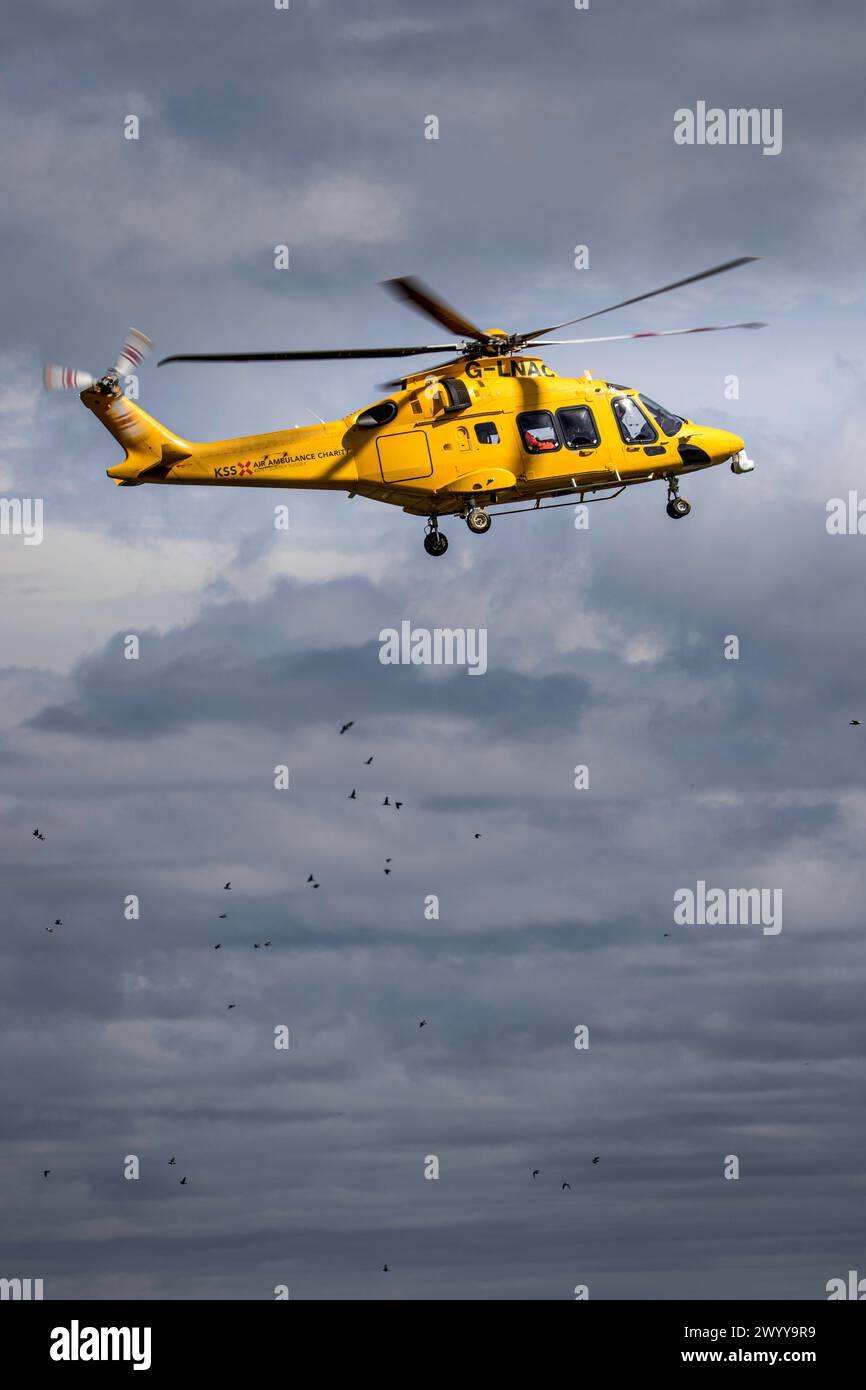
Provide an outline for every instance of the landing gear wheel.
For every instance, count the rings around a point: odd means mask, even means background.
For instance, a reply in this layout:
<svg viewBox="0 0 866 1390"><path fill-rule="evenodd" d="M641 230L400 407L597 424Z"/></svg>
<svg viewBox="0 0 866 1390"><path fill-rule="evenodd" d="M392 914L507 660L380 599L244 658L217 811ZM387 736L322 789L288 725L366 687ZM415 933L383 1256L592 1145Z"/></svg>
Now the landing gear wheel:
<svg viewBox="0 0 866 1390"><path fill-rule="evenodd" d="M431 529L425 534L423 543L425 550L430 556L441 556L447 551L448 545L447 537L436 529Z"/></svg>
<svg viewBox="0 0 866 1390"><path fill-rule="evenodd" d="M477 508L473 508L467 514L466 521L469 528L474 534L483 534L490 530L492 519L483 509Z"/></svg>
<svg viewBox="0 0 866 1390"><path fill-rule="evenodd" d="M688 500L679 496L675 496L668 501L666 508L668 516L674 519L680 519L690 514L691 509L691 505Z"/></svg>

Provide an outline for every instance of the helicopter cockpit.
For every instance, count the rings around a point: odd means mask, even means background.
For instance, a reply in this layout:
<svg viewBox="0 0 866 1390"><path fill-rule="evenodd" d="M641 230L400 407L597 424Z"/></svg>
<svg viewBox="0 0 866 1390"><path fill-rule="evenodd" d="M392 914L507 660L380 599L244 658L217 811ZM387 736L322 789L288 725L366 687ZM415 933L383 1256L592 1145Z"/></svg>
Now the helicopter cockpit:
<svg viewBox="0 0 866 1390"><path fill-rule="evenodd" d="M669 411L647 396L640 394L639 399L658 423L665 435L671 437L679 432L685 422L684 417L680 417Z"/></svg>
<svg viewBox="0 0 866 1390"><path fill-rule="evenodd" d="M676 435L685 423L684 419L667 410L652 399L640 394L636 396L623 396L614 398L611 404L620 433L625 443L631 445L650 445L658 440L657 424L668 438Z"/></svg>

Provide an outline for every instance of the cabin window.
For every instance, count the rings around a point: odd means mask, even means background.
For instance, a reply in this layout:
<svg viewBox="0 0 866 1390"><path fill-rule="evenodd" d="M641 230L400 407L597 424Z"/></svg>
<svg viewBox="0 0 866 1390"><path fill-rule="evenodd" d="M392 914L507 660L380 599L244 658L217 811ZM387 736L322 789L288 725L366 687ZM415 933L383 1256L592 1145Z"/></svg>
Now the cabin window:
<svg viewBox="0 0 866 1390"><path fill-rule="evenodd" d="M575 450L597 448L600 442L599 436L591 410L584 405L557 410L557 417L564 442L567 448Z"/></svg>
<svg viewBox="0 0 866 1390"><path fill-rule="evenodd" d="M658 433L638 405L634 397L626 396L612 400L612 407L621 435L626 444L653 444L658 438Z"/></svg>
<svg viewBox="0 0 866 1390"><path fill-rule="evenodd" d="M520 414L516 419L520 430L524 448L530 455L557 451L561 447L552 414L547 411L531 411Z"/></svg>
<svg viewBox="0 0 866 1390"><path fill-rule="evenodd" d="M669 437L677 434L685 422L683 418L676 415L666 409L653 400L641 394L639 399L660 426L665 435Z"/></svg>
<svg viewBox="0 0 866 1390"><path fill-rule="evenodd" d="M496 424L492 421L479 423L475 425L475 433L478 440L481 444L497 444L501 441Z"/></svg>
<svg viewBox="0 0 866 1390"><path fill-rule="evenodd" d="M392 421L397 413L397 404L392 400L385 400L372 406L357 416L355 423L358 427L369 428L383 425Z"/></svg>

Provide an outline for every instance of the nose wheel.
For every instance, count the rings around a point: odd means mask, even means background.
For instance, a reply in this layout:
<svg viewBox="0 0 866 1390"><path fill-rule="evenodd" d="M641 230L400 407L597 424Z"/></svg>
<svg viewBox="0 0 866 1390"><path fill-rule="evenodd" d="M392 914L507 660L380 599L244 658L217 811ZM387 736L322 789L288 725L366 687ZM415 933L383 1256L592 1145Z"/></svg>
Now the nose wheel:
<svg viewBox="0 0 866 1390"><path fill-rule="evenodd" d="M466 517L467 527L475 534L483 534L490 530L492 521L489 515L481 508L472 508L468 513Z"/></svg>
<svg viewBox="0 0 866 1390"><path fill-rule="evenodd" d="M666 509L667 515L673 519L680 519L688 516L691 510L691 505L688 500L680 496L678 481L674 475L668 478L668 499Z"/></svg>
<svg viewBox="0 0 866 1390"><path fill-rule="evenodd" d="M436 518L430 518L423 542L424 548L427 554L433 556L439 556L444 555L448 548L448 538L438 530L438 522Z"/></svg>
<svg viewBox="0 0 866 1390"><path fill-rule="evenodd" d="M688 515L691 510L691 505L686 498L677 497L672 499L667 503L666 510L668 515L673 519L680 519Z"/></svg>

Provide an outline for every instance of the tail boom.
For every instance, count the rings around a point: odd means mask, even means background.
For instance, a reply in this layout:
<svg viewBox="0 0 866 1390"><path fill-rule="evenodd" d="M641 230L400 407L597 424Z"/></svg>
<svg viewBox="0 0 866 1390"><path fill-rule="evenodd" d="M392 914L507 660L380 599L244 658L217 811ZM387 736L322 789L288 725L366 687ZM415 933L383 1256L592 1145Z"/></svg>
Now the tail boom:
<svg viewBox="0 0 866 1390"><path fill-rule="evenodd" d="M270 434L205 443L193 443L173 433L122 394L112 374L81 392L81 399L124 449L125 459L107 470L107 475L120 485L132 486L144 483L289 487L342 490L351 490L358 482L358 464L345 443L346 421L301 427Z"/></svg>

